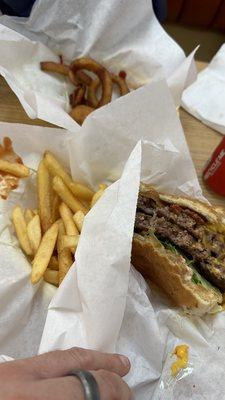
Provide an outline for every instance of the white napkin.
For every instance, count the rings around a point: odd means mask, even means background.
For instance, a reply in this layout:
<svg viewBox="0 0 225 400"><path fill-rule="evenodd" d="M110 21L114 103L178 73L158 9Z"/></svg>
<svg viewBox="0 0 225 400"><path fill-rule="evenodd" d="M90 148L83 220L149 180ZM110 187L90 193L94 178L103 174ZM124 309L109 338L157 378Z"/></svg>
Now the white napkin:
<svg viewBox="0 0 225 400"><path fill-rule="evenodd" d="M207 67L203 71L199 73L196 81L184 91L182 98L182 105L187 111L207 125L225 135L225 112L224 108L225 98L225 45L222 46Z"/></svg>
<svg viewBox="0 0 225 400"><path fill-rule="evenodd" d="M75 132L80 127L68 114L69 108L68 93L72 93L73 87L66 78L53 74L46 73L40 70L40 61L49 60L58 61L58 55L62 54L67 62L84 54L98 60L115 73L122 69L126 71L128 84L135 87L147 84L153 79L167 78L176 106L180 106L180 100L183 89L193 81L195 74L192 54L186 59L182 50L165 32L155 17L152 7L151 1L120 0L84 0L80 2L57 0L37 0L28 19L4 16L0 16L0 50L1 54L0 65L0 73L6 80L19 99L22 105L30 118L39 118Z"/></svg>

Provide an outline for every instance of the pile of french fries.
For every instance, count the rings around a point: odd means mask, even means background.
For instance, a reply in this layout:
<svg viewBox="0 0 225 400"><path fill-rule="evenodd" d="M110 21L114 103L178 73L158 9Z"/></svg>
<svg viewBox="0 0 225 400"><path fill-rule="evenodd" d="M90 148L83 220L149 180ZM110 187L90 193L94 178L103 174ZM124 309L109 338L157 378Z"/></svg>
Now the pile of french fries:
<svg viewBox="0 0 225 400"><path fill-rule="evenodd" d="M74 261L74 254L77 247L85 216L101 196L106 188L103 184L99 185L99 189L96 193L84 185L73 181L71 176L51 152L46 151L38 167L37 178L38 208L33 210L29 209L23 210L20 206L16 206L13 210L12 219L16 234L21 248L31 262L32 266L31 281L34 285L42 279L56 286L60 285Z"/></svg>

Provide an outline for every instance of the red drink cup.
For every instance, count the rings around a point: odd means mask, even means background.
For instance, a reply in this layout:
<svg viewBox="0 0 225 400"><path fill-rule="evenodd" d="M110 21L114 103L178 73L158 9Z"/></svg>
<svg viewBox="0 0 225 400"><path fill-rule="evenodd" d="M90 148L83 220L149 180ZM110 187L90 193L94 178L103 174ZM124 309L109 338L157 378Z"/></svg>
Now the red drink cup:
<svg viewBox="0 0 225 400"><path fill-rule="evenodd" d="M208 162L203 172L203 179L212 190L217 193L223 196L225 196L225 136L213 153L211 158Z"/></svg>

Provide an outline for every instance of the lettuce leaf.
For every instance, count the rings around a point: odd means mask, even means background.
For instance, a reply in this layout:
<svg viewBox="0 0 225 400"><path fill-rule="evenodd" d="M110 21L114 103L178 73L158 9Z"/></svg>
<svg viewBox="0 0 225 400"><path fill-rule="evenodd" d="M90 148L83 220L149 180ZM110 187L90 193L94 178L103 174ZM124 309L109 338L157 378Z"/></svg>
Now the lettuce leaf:
<svg viewBox="0 0 225 400"><path fill-rule="evenodd" d="M189 259L186 255L184 255L182 251L174 245L167 240L162 240L158 238L155 234L153 229L149 229L148 234L148 236L152 236L156 239L162 244L164 248L170 251L175 254L180 255L185 258L187 265L191 267L193 271L192 280L192 282L196 284L201 285L207 289L210 288L215 290L217 291L219 290L215 287L198 272L194 266L194 260Z"/></svg>

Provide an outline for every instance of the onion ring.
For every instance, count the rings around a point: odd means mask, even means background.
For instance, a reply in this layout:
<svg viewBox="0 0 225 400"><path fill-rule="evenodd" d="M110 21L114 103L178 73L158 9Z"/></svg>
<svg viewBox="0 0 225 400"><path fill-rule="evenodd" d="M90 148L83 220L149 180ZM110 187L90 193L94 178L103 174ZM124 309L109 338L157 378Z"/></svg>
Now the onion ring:
<svg viewBox="0 0 225 400"><path fill-rule="evenodd" d="M84 69L92 72L96 74L102 83L102 93L100 101L98 103L97 107L100 107L104 105L109 103L111 101L112 93L112 82L111 77L108 71L100 64L94 60L90 58L81 58L73 61L70 66L70 70L75 74L80 70Z"/></svg>
<svg viewBox="0 0 225 400"><path fill-rule="evenodd" d="M119 86L120 95L123 96L130 92L130 91L127 85L125 78L122 78L119 74L119 76L116 75L111 73L111 76L113 83L117 84L118 88Z"/></svg>
<svg viewBox="0 0 225 400"><path fill-rule="evenodd" d="M97 78L93 80L92 81L88 88L87 98L88 102L92 107L96 108L98 104L98 100L96 94L97 90L100 85L100 80ZM121 96L126 95L130 91L125 80L125 77L123 78L114 74L111 73L110 76L111 75L112 82L118 86L120 93Z"/></svg>
<svg viewBox="0 0 225 400"><path fill-rule="evenodd" d="M84 85L79 85L70 95L70 104L72 108L73 108L78 105L83 103L85 99L85 95L86 89Z"/></svg>
<svg viewBox="0 0 225 400"><path fill-rule="evenodd" d="M70 81L76 86L80 84L81 83L88 86L92 82L92 78L82 71L79 71L75 74L72 73L68 65L64 64L63 64L60 59L60 63L58 63L50 61L41 62L40 64L41 70L48 72L60 73L61 74L67 76L69 76Z"/></svg>
<svg viewBox="0 0 225 400"><path fill-rule="evenodd" d="M94 108L91 107L86 105L78 105L72 109L69 114L78 124L82 125L85 119L90 113L94 111Z"/></svg>
<svg viewBox="0 0 225 400"><path fill-rule="evenodd" d="M87 74L83 71L78 71L75 73L72 71L70 69L68 75L70 80L75 86L80 84L81 83L87 86L89 86L91 84L92 80L92 78Z"/></svg>
<svg viewBox="0 0 225 400"><path fill-rule="evenodd" d="M69 72L69 66L64 64L54 62L50 61L45 61L47 62L41 62L40 64L41 70L49 72L54 72L59 73L63 75L68 76Z"/></svg>
<svg viewBox="0 0 225 400"><path fill-rule="evenodd" d="M91 84L90 84L88 88L87 95L88 104L90 104L90 106L96 108L98 107L98 103L99 101L96 95L97 90L100 85L100 79L98 78L94 79L93 79Z"/></svg>

